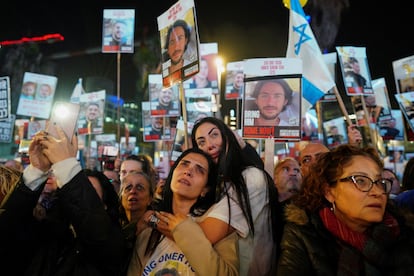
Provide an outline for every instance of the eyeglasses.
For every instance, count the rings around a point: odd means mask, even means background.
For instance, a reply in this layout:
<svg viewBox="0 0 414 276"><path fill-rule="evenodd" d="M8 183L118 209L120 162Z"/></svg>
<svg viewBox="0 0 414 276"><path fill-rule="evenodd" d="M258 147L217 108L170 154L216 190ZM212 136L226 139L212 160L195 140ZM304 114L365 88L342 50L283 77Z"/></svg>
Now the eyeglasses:
<svg viewBox="0 0 414 276"><path fill-rule="evenodd" d="M341 182L345 182L349 181L353 183L357 189L363 192L369 192L372 188L374 184L375 184L382 189L384 194L386 194L390 192L392 187L392 182L390 179L382 178L375 180L375 181L368 177L363 175L352 175L338 180Z"/></svg>

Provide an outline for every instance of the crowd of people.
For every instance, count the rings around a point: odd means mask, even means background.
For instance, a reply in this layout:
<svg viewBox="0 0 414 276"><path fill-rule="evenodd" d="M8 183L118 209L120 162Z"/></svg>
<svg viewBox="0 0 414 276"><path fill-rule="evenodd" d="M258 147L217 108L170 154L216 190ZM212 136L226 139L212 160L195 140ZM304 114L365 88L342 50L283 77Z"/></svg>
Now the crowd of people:
<svg viewBox="0 0 414 276"><path fill-rule="evenodd" d="M301 149L298 158L286 157L276 162L272 176L264 168L263 162L256 149L233 131L222 121L213 117L205 117L195 123L191 133L191 148L186 149L175 161L166 177L161 179L151 157L145 154L131 155L117 162L112 170L98 171L83 168L77 158L77 136L69 137L58 127L58 138L52 137L42 130L33 136L29 148L30 163L25 169L12 162L0 166L0 249L3 253L0 261L1 275L91 275L410 275L414 269L413 178L414 159L409 160L401 182L392 170L386 169L376 149L360 146L361 134L352 126L348 127L349 142L330 149L326 145L310 142Z"/></svg>

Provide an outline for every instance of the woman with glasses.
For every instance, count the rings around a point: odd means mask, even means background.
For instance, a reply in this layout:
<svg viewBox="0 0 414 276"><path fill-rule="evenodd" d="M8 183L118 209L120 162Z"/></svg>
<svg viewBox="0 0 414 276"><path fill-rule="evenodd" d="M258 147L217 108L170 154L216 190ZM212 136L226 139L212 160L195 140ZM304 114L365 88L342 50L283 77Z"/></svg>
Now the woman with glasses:
<svg viewBox="0 0 414 276"><path fill-rule="evenodd" d="M121 204L120 209L120 221L125 241L125 259L122 273L126 273L132 254L137 235L137 224L143 217L145 213L150 207L153 197L152 180L150 176L143 172L136 172L129 172L124 178L122 187L119 194L119 200Z"/></svg>
<svg viewBox="0 0 414 276"><path fill-rule="evenodd" d="M278 263L278 275L408 275L414 271L414 230L406 225L401 213L387 201L393 183L388 179L382 177L383 167L382 161L373 149L363 149L347 145L341 145L336 148L321 155L308 176L303 180L302 189L292 200L291 204L286 207L286 223L281 244L281 253Z"/></svg>

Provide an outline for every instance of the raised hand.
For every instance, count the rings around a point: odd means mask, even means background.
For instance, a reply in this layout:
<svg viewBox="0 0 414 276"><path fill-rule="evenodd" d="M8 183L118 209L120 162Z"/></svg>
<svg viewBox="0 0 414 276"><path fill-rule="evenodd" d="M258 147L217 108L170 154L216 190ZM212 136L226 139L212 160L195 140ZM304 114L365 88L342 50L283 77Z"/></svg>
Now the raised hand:
<svg viewBox="0 0 414 276"><path fill-rule="evenodd" d="M75 134L70 142L68 138L65 133L60 126L56 125L57 133L59 138L56 138L50 135L44 136L40 143L43 147L43 152L45 156L49 159L52 164L54 164L60 161L70 158L75 157L78 149L78 142L77 137Z"/></svg>
<svg viewBox="0 0 414 276"><path fill-rule="evenodd" d="M51 163L49 159L44 155L43 151L43 147L41 143L41 142L47 135L47 133L43 131L40 131L33 137L31 142L29 146L29 154L30 164L44 172L48 171L51 167Z"/></svg>

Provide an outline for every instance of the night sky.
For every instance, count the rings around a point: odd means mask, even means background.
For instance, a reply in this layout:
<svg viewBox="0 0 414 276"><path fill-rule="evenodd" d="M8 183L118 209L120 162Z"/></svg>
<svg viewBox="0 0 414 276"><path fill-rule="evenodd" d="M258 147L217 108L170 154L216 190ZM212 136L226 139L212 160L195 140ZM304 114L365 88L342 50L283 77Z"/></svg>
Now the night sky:
<svg viewBox="0 0 414 276"><path fill-rule="evenodd" d="M48 33L60 33L65 37L65 41L52 44L41 44L41 50L44 56L66 53L77 58L60 60L57 66L58 82L58 90L72 90L78 77L99 76L111 79L115 79L116 55L97 53L101 45L102 23L102 12L104 8L136 8L136 40L144 40L157 32L157 17L177 1L157 0L113 1L32 1L28 2L10 1L2 8L0 41L19 39L23 37L39 36ZM195 0L199 33L201 42L218 42L219 54L227 62L259 57L284 57L286 52L289 18L289 10L284 7L282 1L258 0L253 1L215 0ZM412 10L405 6L407 2L401 0L393 1L370 1L370 6L363 0L350 0L350 7L343 11L341 23L335 43L327 52L335 52L335 46L359 46L367 48L367 55L372 79L385 77L390 93L396 91L392 70L392 61L414 54L414 48L411 41L412 27ZM122 58L123 90L123 97L128 98L134 93L134 81L137 77L132 69L133 55L125 53ZM84 51L95 52L89 55Z"/></svg>

